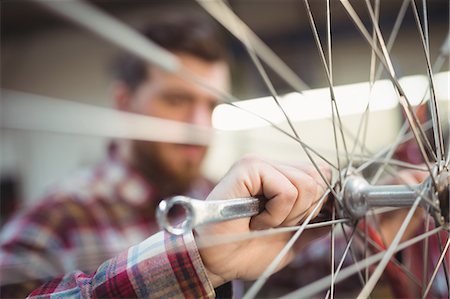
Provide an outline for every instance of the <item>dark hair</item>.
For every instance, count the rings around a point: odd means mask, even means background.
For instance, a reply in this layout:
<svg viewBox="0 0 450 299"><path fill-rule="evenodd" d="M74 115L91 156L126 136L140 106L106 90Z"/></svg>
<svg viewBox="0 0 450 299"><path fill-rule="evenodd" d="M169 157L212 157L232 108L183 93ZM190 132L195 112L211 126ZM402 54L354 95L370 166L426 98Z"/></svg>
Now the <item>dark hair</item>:
<svg viewBox="0 0 450 299"><path fill-rule="evenodd" d="M228 56L223 38L216 25L201 15L196 15L192 14L184 15L176 14L178 15L165 15L161 20L155 20L141 31L142 35L164 48L172 52L179 52L189 54L209 62L221 61L228 61ZM148 62L129 53L122 53L116 60L112 68L115 78L123 82L132 90L138 87L143 81L147 79L148 73L147 69Z"/></svg>

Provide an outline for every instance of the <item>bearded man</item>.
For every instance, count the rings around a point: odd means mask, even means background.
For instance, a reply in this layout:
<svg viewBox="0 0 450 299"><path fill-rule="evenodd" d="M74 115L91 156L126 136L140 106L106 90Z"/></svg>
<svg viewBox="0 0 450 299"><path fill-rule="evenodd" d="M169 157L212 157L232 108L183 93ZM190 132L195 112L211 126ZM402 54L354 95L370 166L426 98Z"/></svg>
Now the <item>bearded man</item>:
<svg viewBox="0 0 450 299"><path fill-rule="evenodd" d="M161 199L177 194L182 194L201 199L205 199L214 185L201 176L201 165L207 152L207 146L153 142L133 140L121 140L110 143L107 159L93 168L69 178L53 187L50 192L24 213L15 219L2 231L1 242L0 265L9 275L2 274L2 297L23 297L45 281L76 269L89 273L96 270L101 263L133 245L143 241L158 230L155 218L155 209ZM115 82L112 89L115 107L122 111L171 120L211 128L211 113L219 100L205 89L187 81L176 75L163 71L128 53L120 55L113 67ZM141 32L145 37L174 54L184 66L211 87L221 90L229 89L229 70L223 41L212 24L196 16L172 16L154 22Z"/></svg>

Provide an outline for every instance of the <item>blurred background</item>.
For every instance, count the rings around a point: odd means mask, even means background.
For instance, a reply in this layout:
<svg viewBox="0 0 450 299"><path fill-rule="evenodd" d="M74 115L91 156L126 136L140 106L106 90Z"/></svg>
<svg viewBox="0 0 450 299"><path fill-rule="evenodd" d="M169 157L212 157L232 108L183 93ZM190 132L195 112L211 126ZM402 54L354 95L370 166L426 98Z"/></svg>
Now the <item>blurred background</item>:
<svg viewBox="0 0 450 299"><path fill-rule="evenodd" d="M48 11L35 3L23 0L2 0L1 6L1 88L85 103L102 107L111 107L109 90L111 80L108 68L119 50L116 46ZM7 129L2 126L0 144L1 205L2 221L19 203L25 205L34 200L54 181L75 170L95 163L104 155L107 138L36 131ZM228 0L230 7L308 86L307 90L326 88L327 82L307 19L303 0ZM214 179L218 179L235 159L247 152L256 152L273 157L285 159L304 159L299 146L269 127L257 126L250 129L228 131L220 129L205 166L205 174ZM334 85L345 85L368 81L371 51L338 1L332 1L333 65ZM137 30L155 16L172 11L203 10L195 1L161 1L151 0L129 1L102 1L88 1ZM391 56L399 78L426 74L425 62L412 12L408 9ZM269 94L246 51L234 37L224 29L232 53L233 67L232 73L233 85L232 94L243 100L263 97ZM392 141L401 124L402 114L396 105L374 112L369 125L370 146L377 149ZM431 62L437 57L449 30L449 2L445 0L428 0ZM320 116L312 119L300 119L295 123L305 141L327 154L332 152L332 129L328 116ZM380 27L387 36L391 31L401 5L401 0L381 0ZM326 39L326 20L325 1L311 1L311 5L323 43ZM440 82L444 82L439 94L443 113L443 122L448 123L448 73L441 76ZM289 94L294 91L278 76L269 70L270 78L279 94ZM368 17L363 1L350 1L366 21ZM353 128L360 120L359 116L350 114L344 118L349 128ZM305 106L304 113L308 116L308 109L319 109ZM448 72L448 60L443 70Z"/></svg>

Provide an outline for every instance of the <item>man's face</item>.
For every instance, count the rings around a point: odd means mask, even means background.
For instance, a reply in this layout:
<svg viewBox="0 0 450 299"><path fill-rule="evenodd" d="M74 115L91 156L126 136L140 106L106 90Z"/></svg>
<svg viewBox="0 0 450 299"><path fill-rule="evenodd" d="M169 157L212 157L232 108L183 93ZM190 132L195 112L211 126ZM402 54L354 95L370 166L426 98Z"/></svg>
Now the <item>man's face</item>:
<svg viewBox="0 0 450 299"><path fill-rule="evenodd" d="M213 110L219 100L201 87L157 68L149 66L148 71L148 79L139 86L131 96L130 111L150 116L173 120L206 127L211 127L211 116ZM171 180L173 185L180 184L176 189L185 188L199 175L201 164L207 152L206 146L152 142L134 141L132 145L132 151L135 161L144 172L152 177L157 176L161 179ZM226 62L208 62L187 54L178 54L178 59L192 72L198 76L207 84L220 90L229 90L229 71ZM165 128L154 128L160 130Z"/></svg>

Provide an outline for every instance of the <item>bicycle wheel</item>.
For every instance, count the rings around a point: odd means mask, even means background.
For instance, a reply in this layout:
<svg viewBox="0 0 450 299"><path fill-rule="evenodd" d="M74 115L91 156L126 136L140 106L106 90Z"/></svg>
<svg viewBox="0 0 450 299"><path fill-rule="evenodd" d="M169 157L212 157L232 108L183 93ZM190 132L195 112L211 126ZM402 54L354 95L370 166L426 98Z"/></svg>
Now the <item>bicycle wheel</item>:
<svg viewBox="0 0 450 299"><path fill-rule="evenodd" d="M394 297L428 296L430 290L437 273L440 272L441 278L446 282L440 281L447 286L431 296L445 296L448 292L448 265L435 263L430 280L428 276L428 257L429 237L425 238L421 253L423 257L422 266L411 271L406 268L404 263L400 263L393 258L395 252L397 251L401 236L405 231L418 204L411 201L409 205L411 208L400 229L373 272L364 266L366 270L360 272L358 265L372 259L366 255L372 245L379 248L374 251L385 249L384 237L375 231L367 222L367 217L364 217L364 250L364 257L357 257L355 253L350 254L356 266L344 269L345 275L352 269L359 274L363 287L358 297L367 298L373 290L383 271L387 271L385 277L392 282ZM354 140L351 145L352 137L346 135L345 125L340 117L339 106L336 102L336 92L333 84L331 34L331 27L330 23L331 15L330 0L323 5L327 12L327 50L321 41L319 36L315 18L308 1L304 1L307 15L329 85L329 99L332 112L331 119L334 135L336 155L334 162L339 174L336 184L340 186L347 184L345 188L351 189L354 172L350 170L355 163L361 165L356 171L357 174L363 169L376 162L372 159L363 159L356 162L355 150L358 142ZM422 237L429 232L431 227L447 227L445 219L448 214L447 204L448 200L448 170L435 170L434 175L431 168L440 165L447 165L444 145L442 133L437 133L442 130L435 104L430 101L430 108L433 136L434 143L426 145L422 142L428 143L425 134L420 127L421 123L408 101L403 98L405 94L400 83L394 83L399 98L412 132L417 143L417 147L430 174L430 180L445 180L446 191L439 196L435 191L431 191L430 195L439 197L441 211L434 217L436 221L430 226L429 213L427 213L426 228ZM259 53L263 59L268 57L260 54L264 52L264 46L247 28L225 4L205 2L201 4L218 20L243 42L266 83L274 101L278 103L278 96L267 79L266 74L255 54ZM373 55L379 58L388 71L389 78L395 81L395 74L389 54L389 48L383 39L378 23L378 14L380 14L380 1L373 4L366 0L367 9L372 26L373 34L369 33L359 16L348 1L340 1L344 8L373 51ZM334 194L337 198L336 210L349 209L347 216L355 223L368 213L368 193L363 196L354 193L362 192L362 188L347 193ZM334 266L330 266L330 277L324 278L286 296L287 298L309 297L323 290L325 297L332 296L336 290L334 277L336 277ZM408 3L404 0L397 20L403 18L407 5L411 5L411 9L418 27L420 36L422 40L426 63L425 67L431 86L433 79L432 75L433 71L429 57L426 18L426 13L422 16L426 22L421 24L417 7L414 2ZM439 261L448 260L448 232L437 234L431 242L436 246L440 256ZM246 296L250 298L256 296L269 275L273 272L274 267L270 267L264 275L251 286ZM390 154L383 155L384 165L398 164L392 161L392 156L396 151L399 143L395 142L389 149ZM383 166L370 175L366 173L362 175L373 184L380 178L380 174L386 170ZM332 228L331 241L331 265L335 265L335 235ZM382 195L391 202L384 206L393 205L396 196L394 190L384 189L389 195ZM300 139L288 117L289 109L285 114L289 127L285 132L291 129L296 138ZM357 141L360 136L362 126L368 114L367 112L362 119L355 134ZM371 93L374 88L374 80L379 76L372 67L371 80ZM352 247L345 247L341 253L342 257L337 268L341 267L348 248L350 252ZM412 283L421 291L413 292L407 292L404 288L408 288ZM362 145L360 156L364 156L371 152ZM297 270L301 273L306 263L300 261ZM354 224L351 236L358 230L358 225ZM438 190L431 186L438 183L434 182L428 187L432 190ZM438 57L436 64L440 65L442 57ZM311 153L307 153L308 157L315 163ZM341 233L346 237L347 232L343 228ZM381 224L375 222L371 225L377 227ZM427 211L431 212L432 207L426 206ZM347 239L347 246L354 239ZM402 165L407 169L414 166ZM425 11L427 3L422 3ZM391 36L396 36L395 28ZM418 273L423 273L421 277L416 277ZM357 195L353 199L349 200L353 195ZM449 54L442 52L444 57ZM303 146L304 151L310 150ZM331 281L331 287L326 285ZM405 135L403 131L399 136ZM398 171L398 166L393 171ZM392 39L388 44L392 45ZM299 233L293 237L299 237ZM416 247L411 251L417 251ZM344 297L350 293L344 293ZM276 265L276 261L271 265ZM360 203L363 207L358 206ZM318 287L322 283L322 287Z"/></svg>
<svg viewBox="0 0 450 299"><path fill-rule="evenodd" d="M325 35L320 34L317 21L309 2L305 0L298 3L305 6L305 16L311 28L314 45L318 49L320 64L316 68L322 68L329 86L325 91L330 121L325 127L329 130L328 140L333 144L334 153L330 154L317 148L313 141L304 142L288 97L280 97L275 90L264 67L264 62L307 100L315 97L320 91L305 91L304 83L258 38L232 10L229 5L221 1L199 1L200 5L237 37L242 42L271 96L271 100L285 119L281 123L263 115L258 115L258 111L247 111L265 121L278 131L282 137L289 140L317 167L319 161L329 164L336 171L335 179L328 186L327 192L335 196L328 220L322 221L322 225L330 227L330 237L319 244L312 244L310 252L328 243L331 261L324 277L317 277L316 281L296 282L297 286L303 284L298 290L287 289L286 298L307 298L318 295L328 297L345 297L357 295L362 298L376 297L374 290L383 274L383 280L394 285L393 296L416 296L427 297L446 296L449 292L448 264L449 252L449 162L448 137L445 133L448 116L443 113L437 101L434 73L439 71L448 56L448 42L433 64L431 60L429 46L431 32L428 28L425 0L420 7L413 1L403 1L399 8L398 21L394 24L389 42L378 24L383 12L383 5L379 0L372 3L368 0L364 2L365 12L355 11L350 1L325 1L321 7L326 11ZM348 14L349 22L354 24L372 53L368 73L369 81L364 88L367 98L363 102L359 117L352 116L352 123L344 116L345 94L335 83L333 52L332 17L338 8ZM406 11L412 15L417 27L418 41L423 49L423 62L427 85L419 100L424 102L431 120L420 118L417 109L413 108L404 84L399 81L389 52ZM369 146L370 133L374 125L370 121L372 113L370 109L377 102L374 96L383 83L378 80L383 69L391 85L391 92L402 108L406 121L399 129L393 142L381 150ZM90 21L88 13L83 18L83 12L96 12L85 5L76 13L70 9L47 3L52 9L117 43L121 43L99 22L100 26ZM402 182L399 188L391 186L378 188L377 184L384 176L394 176L401 170L423 170L429 175L423 184L411 186L408 182ZM269 279L282 256L283 250L261 277L246 290L245 298L281 295L262 288L268 281L271 291L273 283L285 284L278 278ZM151 62L197 83L202 84L186 70L180 69L167 52L145 46L155 55L145 56ZM385 207L408 207L396 234L387 238L380 229L382 216L392 211ZM418 218L415 214L420 204L424 210L420 233L406 240L401 240L410 223ZM424 165L418 166L409 161L401 161L401 156L393 157L404 148L415 148ZM300 237L312 219L308 217L295 231L291 242ZM246 236L232 236L222 242L255 237L273 232L260 231ZM416 252L418 247L421 254L420 267L408 260L408 254ZM222 91L211 90L227 102L236 102L234 97ZM342 285L344 279L356 277L357 283L348 288ZM134 52L139 52L138 45L132 43L120 45ZM304 269L303 260L297 260L292 269ZM435 261L428 256L430 252L437 253ZM404 293L405 289L414 289L419 293ZM240 110L249 110L242 104ZM359 86L346 87L356 90ZM121 29L119 22L114 28ZM122 34L130 34L125 30Z"/></svg>

